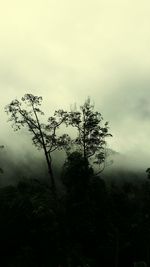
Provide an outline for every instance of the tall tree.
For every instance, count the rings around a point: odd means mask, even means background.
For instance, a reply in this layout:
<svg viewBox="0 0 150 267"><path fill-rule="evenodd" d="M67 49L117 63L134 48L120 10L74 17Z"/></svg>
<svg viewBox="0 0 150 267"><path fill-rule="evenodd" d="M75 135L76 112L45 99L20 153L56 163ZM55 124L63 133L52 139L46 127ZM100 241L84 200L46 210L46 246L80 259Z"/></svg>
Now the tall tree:
<svg viewBox="0 0 150 267"><path fill-rule="evenodd" d="M112 136L109 132L108 122L103 123L102 125L103 119L103 118L100 112L94 110L94 105L91 104L90 98L88 98L82 106L81 106L79 111L76 110L76 109L68 113L68 115L66 118L66 124L71 126L77 129L77 137L73 140L72 144L76 146L82 154L85 160L99 166L97 173L98 175L105 167L106 163L106 159L108 152L106 148L106 138Z"/></svg>
<svg viewBox="0 0 150 267"><path fill-rule="evenodd" d="M34 145L39 149L43 149L48 168L48 170L51 180L51 185L53 190L56 194L56 186L52 166L52 152L56 151L57 149L61 149L67 145L69 141L69 137L66 133L60 136L56 136L56 132L64 121L67 115L67 112L60 110L56 111L53 116L48 118L47 124L41 122L41 116L45 114L40 108L42 101L42 97L31 95L33 94L25 94L20 101L16 99L11 102L10 104L5 107L5 111L10 115L9 119L12 123L13 130L18 130L22 127L26 127L32 135L32 140Z"/></svg>

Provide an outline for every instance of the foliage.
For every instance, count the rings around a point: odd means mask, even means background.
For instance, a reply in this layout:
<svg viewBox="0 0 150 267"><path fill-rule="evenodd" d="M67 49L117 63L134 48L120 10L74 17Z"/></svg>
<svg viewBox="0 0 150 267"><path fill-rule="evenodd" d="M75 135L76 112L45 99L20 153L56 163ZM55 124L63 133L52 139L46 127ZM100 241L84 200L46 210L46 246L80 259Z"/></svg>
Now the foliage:
<svg viewBox="0 0 150 267"><path fill-rule="evenodd" d="M65 195L65 202L61 198L59 210L49 186L35 179L24 180L20 181L18 185L0 188L0 238L1 260L1 266L7 267L16 266L30 267L37 266L42 267L55 266L69 267L86 266L95 267L99 266L110 267L115 267L118 261L118 267L132 266L133 262L140 261L148 262L148 256L150 237L149 224L150 226L150 185L148 181L138 184L125 183L123 186L113 185L108 188L102 179L92 176L92 179L88 179L88 183L86 187L86 195L82 190L78 191L78 183L75 178L71 179L74 174L71 171L67 179L70 177L72 184L66 182L66 187L69 189ZM84 167L83 170L76 169L76 175L84 175ZM85 189L83 184L80 183L80 188ZM70 171L70 168L66 170Z"/></svg>
<svg viewBox="0 0 150 267"><path fill-rule="evenodd" d="M133 266L133 262L147 262L148 266L150 265L150 187L149 180L136 183L130 175L130 182L126 182L122 185L116 184L107 185L100 177L94 174L94 164L101 166L98 172L102 171L106 164L106 156L115 152L106 149L106 138L110 136L108 122L102 125L103 119L100 113L95 111L90 99L86 100L80 111L75 111L68 112L61 110L56 111L52 117L49 117L46 123L41 120L44 114L41 108L42 98L27 93L20 101L16 100L12 101L6 108L6 110L10 116L9 119L13 124L14 129L17 130L23 127L27 127L32 136L33 144L39 149L43 149L45 154L51 179L53 176L51 156L52 152L63 148L67 149L67 158L63 167L62 177L62 181L66 189L57 200L54 195L53 189L46 184L35 179L26 179L22 180L15 186L7 186L0 189L0 235L1 267L32 267L36 266L43 267L96 267L100 266L107 267L120 267ZM57 129L64 123L77 129L77 137L71 141L68 135L58 135ZM148 168L147 172L149 176L150 171Z"/></svg>
<svg viewBox="0 0 150 267"><path fill-rule="evenodd" d="M150 178L150 169L149 167L146 171L148 178L149 180Z"/></svg>
<svg viewBox="0 0 150 267"><path fill-rule="evenodd" d="M89 166L88 160L85 160L81 153L76 151L74 152L69 154L65 163L64 162L62 178L63 182L70 191L72 189L70 188L75 188L78 184L78 188L80 186L84 186L88 183L90 178L93 174L93 170L92 167Z"/></svg>
<svg viewBox="0 0 150 267"><path fill-rule="evenodd" d="M105 122L103 126L102 124L103 118L100 112L94 111L94 105L91 104L90 98L88 98L85 102L80 108L80 111L74 110L68 113L68 115L66 118L66 126L70 125L75 128L76 128L78 133L76 138L73 140L72 144L76 146L82 154L84 158L85 159L89 161L90 160L95 164L99 166L99 170L98 173L99 173L104 169L107 150L106 149L106 138L112 136L109 132L108 122Z"/></svg>
<svg viewBox="0 0 150 267"><path fill-rule="evenodd" d="M34 145L39 149L43 149L48 167L49 172L51 179L53 189L56 190L55 185L54 176L53 178L52 162L51 153L57 149L61 149L64 147L66 147L70 139L68 135L66 134L59 136L56 135L56 132L64 121L66 116L66 112L62 111L63 110L56 111L53 117L49 117L46 124L40 121L41 117L44 113L41 108L42 97L35 96L31 94L26 94L20 101L16 99L12 101L9 105L6 106L5 110L9 116L9 121L11 121L13 126L14 130L18 130L22 127L26 127L32 135L32 140Z"/></svg>

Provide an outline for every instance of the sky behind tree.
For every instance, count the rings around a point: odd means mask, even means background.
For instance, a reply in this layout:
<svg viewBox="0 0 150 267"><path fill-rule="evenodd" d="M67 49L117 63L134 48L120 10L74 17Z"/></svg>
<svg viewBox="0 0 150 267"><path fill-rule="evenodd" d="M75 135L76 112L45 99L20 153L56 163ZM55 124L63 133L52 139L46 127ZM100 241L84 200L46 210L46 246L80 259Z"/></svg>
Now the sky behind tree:
<svg viewBox="0 0 150 267"><path fill-rule="evenodd" d="M1 129L0 139L15 148L18 143L24 145L26 141L19 135L20 141L6 121L7 120L3 107L15 98L19 98L26 93L32 93L36 95L42 95L44 99L43 105L49 116L57 108L69 109L71 104L81 105L89 95L96 107L110 123L110 128L114 137L109 142L109 146L115 150L130 156L135 164L141 163L147 166L150 158L150 74L150 18L149 14L150 6L149 1L107 0L80 1L64 0L47 0L37 1L33 0L19 1L6 1L1 2L0 15L0 86L1 90L0 105L1 119L0 123Z"/></svg>

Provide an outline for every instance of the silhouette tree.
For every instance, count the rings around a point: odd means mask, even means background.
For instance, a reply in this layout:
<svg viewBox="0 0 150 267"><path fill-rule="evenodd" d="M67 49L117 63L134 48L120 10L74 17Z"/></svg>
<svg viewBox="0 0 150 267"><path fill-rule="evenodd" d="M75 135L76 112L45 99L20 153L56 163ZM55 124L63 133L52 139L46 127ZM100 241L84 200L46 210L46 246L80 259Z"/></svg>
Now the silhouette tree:
<svg viewBox="0 0 150 267"><path fill-rule="evenodd" d="M147 178L150 179L150 168L147 168L146 172L147 174Z"/></svg>
<svg viewBox="0 0 150 267"><path fill-rule="evenodd" d="M75 145L79 150L82 154L85 160L92 162L94 164L99 167L97 174L98 174L103 171L106 165L106 158L107 154L106 143L106 137L112 136L108 131L108 122L105 122L103 126L102 124L103 118L100 112L94 111L94 105L91 104L90 98L88 98L85 102L80 108L80 111L74 110L68 113L68 116L66 116L66 124L67 126L71 125L73 127L77 129L77 137L72 141L72 145Z"/></svg>
<svg viewBox="0 0 150 267"><path fill-rule="evenodd" d="M13 186L12 185L0 188L0 238L1 260L1 266L22 266L26 267L37 266L58 266L59 254L59 232L55 201L52 196L49 186L35 179L26 179L20 181L17 185Z"/></svg>
<svg viewBox="0 0 150 267"><path fill-rule="evenodd" d="M102 179L97 179L97 176L94 176L92 167L90 165L80 152L76 151L70 154L67 159L64 165L62 180L67 189L66 193L65 202L65 225L67 230L66 237L69 244L68 254L74 264L69 266L89 266L100 266L100 264L94 265L89 262L93 259L95 262L97 257L100 259L104 253L102 250L97 248L107 243L107 224L108 226L107 217L107 194L105 184Z"/></svg>
<svg viewBox="0 0 150 267"><path fill-rule="evenodd" d="M49 117L46 124L41 122L41 116L45 114L40 108L42 100L42 97L31 95L33 94L25 94L20 101L16 99L11 102L10 104L5 107L5 111L10 115L9 121L13 122L12 126L14 130L18 130L22 127L26 127L32 135L32 140L34 145L39 149L43 149L45 156L51 181L52 190L56 193L56 188L53 171L52 166L52 159L51 155L55 150L60 149L67 146L70 139L68 135L64 134L60 136L56 136L56 132L64 121L67 115L67 112L60 110L56 111L53 116Z"/></svg>

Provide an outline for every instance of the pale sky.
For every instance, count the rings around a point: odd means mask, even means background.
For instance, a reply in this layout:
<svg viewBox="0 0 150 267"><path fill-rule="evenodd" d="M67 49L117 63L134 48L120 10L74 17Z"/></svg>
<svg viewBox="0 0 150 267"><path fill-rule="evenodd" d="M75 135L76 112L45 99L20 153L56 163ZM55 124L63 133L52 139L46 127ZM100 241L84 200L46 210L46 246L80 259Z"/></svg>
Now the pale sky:
<svg viewBox="0 0 150 267"><path fill-rule="evenodd" d="M110 147L130 157L135 164L144 164L144 169L150 162L150 14L150 2L145 0L77 0L36 0L16 1L6 0L1 2L0 9L0 109L1 117L0 126L1 130L0 141L9 144L15 149L15 142L25 145L25 141L22 136L17 136L6 121L3 107L16 97L20 98L26 93L31 93L43 96L44 100L43 105L50 116L56 108L64 108L69 110L71 104L76 103L81 105L89 95L97 108L103 114L104 120L110 121L110 130L114 137L108 142Z"/></svg>

